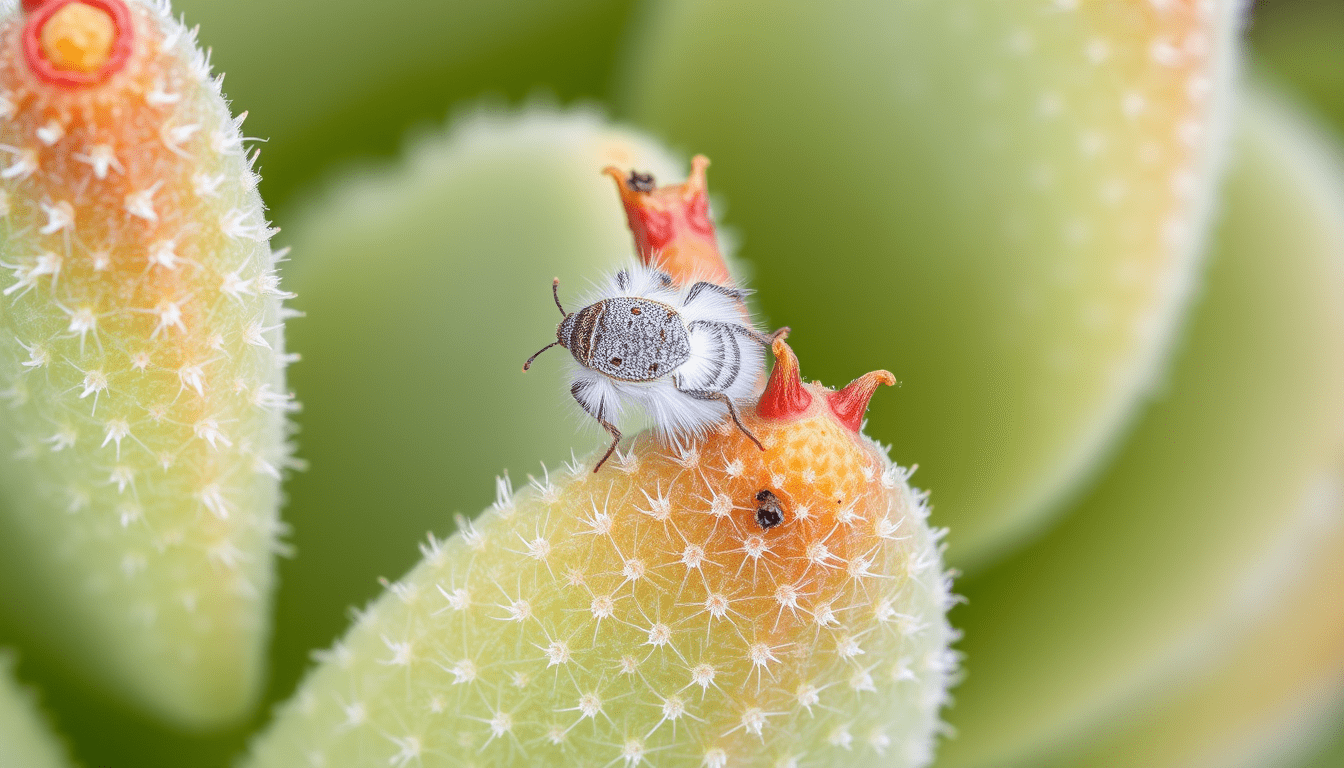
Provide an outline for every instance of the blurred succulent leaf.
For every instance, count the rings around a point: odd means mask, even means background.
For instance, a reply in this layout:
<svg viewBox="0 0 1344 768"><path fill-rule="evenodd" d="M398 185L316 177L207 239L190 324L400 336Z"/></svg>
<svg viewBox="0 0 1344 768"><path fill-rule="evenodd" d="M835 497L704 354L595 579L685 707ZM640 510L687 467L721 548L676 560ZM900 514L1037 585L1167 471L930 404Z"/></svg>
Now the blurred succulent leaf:
<svg viewBox="0 0 1344 768"><path fill-rule="evenodd" d="M1271 608L1258 618L1246 636L1191 669L1191 684L1162 697L1115 723L1109 724L1058 759L1035 764L1047 768L1257 768L1292 765L1335 725L1335 715L1344 703L1344 614L1339 605L1339 586L1344 583L1344 510L1335 509L1320 522L1315 543L1299 550L1296 578L1284 594L1275 594Z"/></svg>
<svg viewBox="0 0 1344 768"><path fill-rule="evenodd" d="M1053 532L960 587L970 602L953 617L964 631L969 673L948 716L962 737L945 744L939 765L948 767L1039 765L1049 751L1132 714L1161 696L1190 683L1200 666L1267 612L1275 594L1307 577L1297 569L1317 545L1322 517L1337 526L1340 456L1344 443L1344 249L1344 174L1337 151L1291 109L1259 94L1244 111L1208 280L1163 397L1149 407L1108 472Z"/></svg>
<svg viewBox="0 0 1344 768"><path fill-rule="evenodd" d="M155 0L112 0L95 4L49 4L29 14L10 13L0 26L0 80L5 116L0 126L7 167L0 175L4 218L0 260L11 273L0 300L0 377L7 401L0 411L0 494L0 578L19 587L0 591L4 617L32 651L181 727L211 727L242 716L260 693L271 593L281 471L287 459L282 297L257 182L241 133L193 36ZM109 35L106 51L81 48L100 26ZM91 55L100 69L75 71L74 54Z"/></svg>
<svg viewBox="0 0 1344 768"><path fill-rule="evenodd" d="M19 768L64 768L69 765L63 746L49 728L38 708L32 694L19 686L12 676L13 660L8 653L0 651L0 766Z"/></svg>
<svg viewBox="0 0 1344 768"><path fill-rule="evenodd" d="M489 766L565 765L772 766L807 763L894 768L928 765L950 671L947 582L922 497L873 442L853 431L824 404L824 389L809 384L810 408L786 419L760 419L753 408L742 413L764 450L729 426L674 450L646 433L594 475L591 456L499 500L447 541L430 540L421 563L360 615L354 627L336 643L255 745L252 768L318 764L333 768L461 765L464 754ZM766 529L757 517L761 489L772 489L782 521Z"/></svg>
<svg viewBox="0 0 1344 768"><path fill-rule="evenodd" d="M265 190L269 199L288 208L297 190L351 158L397 155L408 125L439 122L453 104L492 95L518 100L543 90L565 100L605 96L615 49L634 0L508 0L480 3L409 0L333 3L316 0L176 0L175 7L201 26L203 42L216 48L216 63L229 73L229 92L255 112L248 131L268 139Z"/></svg>
<svg viewBox="0 0 1344 768"><path fill-rule="evenodd" d="M413 563L412 543L429 531L449 533L452 511L479 509L489 502L495 476L505 469L521 480L600 441L571 401L561 350L548 352L525 375L519 369L528 356L552 340L560 317L551 296L551 279L559 276L562 301L587 291L596 276L634 256L634 247L614 184L599 171L608 164L639 167L668 182L685 176L688 167L636 133L610 125L592 113L536 109L515 114L476 113L441 135L423 138L397 167L350 177L298 218L292 230L296 256L287 277L311 319L295 323L292 345L305 357L293 370L294 385L303 395L301 454L312 468L290 481L288 515L299 557L282 564L276 643L275 690L290 691L313 648L325 646L345 627L344 609L378 593L377 577L401 574Z"/></svg>
<svg viewBox="0 0 1344 768"><path fill-rule="evenodd" d="M1122 431L1162 364L1194 275L1225 126L1240 2L1114 3L1059 1L1000 3L936 0L750 3L715 0L669 0L655 4L631 50L623 93L629 115L676 143L716 157L716 184L733 204L728 221L746 233L742 256L758 265L762 306L775 322L791 325L800 344L817 339L816 372L836 377L855 356L878 359L902 380L900 396L874 408L872 434L892 443L899 462L919 463L922 483L935 490L935 519L951 529L949 558L960 567L982 564L1038 529Z"/></svg>

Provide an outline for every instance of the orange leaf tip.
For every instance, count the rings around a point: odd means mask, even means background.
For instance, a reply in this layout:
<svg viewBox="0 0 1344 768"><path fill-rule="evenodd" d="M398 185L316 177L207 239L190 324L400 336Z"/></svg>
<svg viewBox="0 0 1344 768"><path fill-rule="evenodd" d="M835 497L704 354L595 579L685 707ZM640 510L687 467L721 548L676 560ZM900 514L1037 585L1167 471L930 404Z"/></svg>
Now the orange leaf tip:
<svg viewBox="0 0 1344 768"><path fill-rule="evenodd" d="M668 273L679 286L702 280L725 285L733 283L718 247L715 228L710 216L705 172L710 160L702 155L695 155L690 175L686 182L658 187L652 175L632 170L628 172L614 166L605 167L602 172L615 179L641 261Z"/></svg>
<svg viewBox="0 0 1344 768"><path fill-rule="evenodd" d="M858 433L871 398L878 386L882 384L890 386L896 383L894 376L886 370L874 371L854 380L841 391L831 391L816 381L805 385L801 380L798 359L784 339L786 334L781 334L773 342L775 363L756 409L756 416L769 420L791 420L807 415L814 410L815 396L820 396L825 402L834 418L852 432Z"/></svg>
<svg viewBox="0 0 1344 768"><path fill-rule="evenodd" d="M774 339L772 347L775 358L775 363L757 407L757 414L764 418L776 420L786 420L800 416L808 410L812 401L811 395L802 385L798 360L785 339L783 334Z"/></svg>
<svg viewBox="0 0 1344 768"><path fill-rule="evenodd" d="M24 56L31 70L38 78L51 84L71 88L100 84L123 68L131 53L133 36L130 12L123 0L47 0L47 2L26 2L23 7L31 13L22 32Z"/></svg>
<svg viewBox="0 0 1344 768"><path fill-rule="evenodd" d="M861 428L862 420L872 396L879 385L893 386L896 382L894 376L886 370L879 370L868 373L853 381L840 391L828 393L825 398L831 410L839 421L851 430L857 433Z"/></svg>

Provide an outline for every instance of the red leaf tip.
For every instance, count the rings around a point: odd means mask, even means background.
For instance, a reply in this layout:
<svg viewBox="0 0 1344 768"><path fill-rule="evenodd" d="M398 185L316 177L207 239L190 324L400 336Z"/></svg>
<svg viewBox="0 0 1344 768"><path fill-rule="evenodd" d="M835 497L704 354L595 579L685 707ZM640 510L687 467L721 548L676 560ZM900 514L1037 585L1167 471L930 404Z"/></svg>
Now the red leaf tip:
<svg viewBox="0 0 1344 768"><path fill-rule="evenodd" d="M133 27L130 12L123 0L25 0L22 8L30 13L23 30L22 41L24 57L34 75L50 84L67 88L78 88L102 83L122 69L130 57L133 46Z"/></svg>
<svg viewBox="0 0 1344 768"><path fill-rule="evenodd" d="M812 396L802 385L798 360L785 339L786 334L782 334L774 340L772 348L775 356L775 363L756 409L759 416L766 419L783 420L797 417L808 410L812 402Z"/></svg>
<svg viewBox="0 0 1344 768"><path fill-rule="evenodd" d="M843 389L826 395L828 405L839 421L852 431L859 432L870 400L879 385L893 386L896 382L894 376L886 370L877 370L869 373L853 381Z"/></svg>
<svg viewBox="0 0 1344 768"><path fill-rule="evenodd" d="M709 213L706 170L711 161L702 154L692 158L690 174L686 182L658 187L652 175L635 170L625 171L615 166L608 166L601 171L615 180L641 260L646 264L660 268L669 273L677 284L687 284L701 279L725 286L732 282L725 263L718 250L715 228Z"/></svg>

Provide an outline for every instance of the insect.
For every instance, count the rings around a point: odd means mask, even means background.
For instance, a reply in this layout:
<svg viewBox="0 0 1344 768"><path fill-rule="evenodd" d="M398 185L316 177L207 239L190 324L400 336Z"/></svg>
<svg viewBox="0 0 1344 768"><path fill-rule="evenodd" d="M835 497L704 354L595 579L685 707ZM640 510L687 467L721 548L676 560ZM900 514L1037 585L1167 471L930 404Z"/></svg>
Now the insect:
<svg viewBox="0 0 1344 768"><path fill-rule="evenodd" d="M636 171L632 170L629 175L626 183L632 189L639 192L653 192L656 187L653 175L647 173L641 174Z"/></svg>
<svg viewBox="0 0 1344 768"><path fill-rule="evenodd" d="M783 507L779 498L769 490L761 490L755 497L758 504L755 514L756 521L761 528L767 530L783 523Z"/></svg>
<svg viewBox="0 0 1344 768"><path fill-rule="evenodd" d="M700 434L727 415L762 450L761 443L742 422L736 404L754 395L763 366L765 349L785 328L770 336L754 329L745 318L746 290L700 281L683 290L674 287L670 275L650 267L636 266L617 271L595 299L576 312L566 312L558 295L559 277L553 281L553 298L563 317L556 330L556 341L540 349L522 366L525 372L541 353L557 345L569 350L575 363L570 394L612 437L611 445L593 470L597 472L617 447L623 435L616 424L626 405L642 405L665 437Z"/></svg>

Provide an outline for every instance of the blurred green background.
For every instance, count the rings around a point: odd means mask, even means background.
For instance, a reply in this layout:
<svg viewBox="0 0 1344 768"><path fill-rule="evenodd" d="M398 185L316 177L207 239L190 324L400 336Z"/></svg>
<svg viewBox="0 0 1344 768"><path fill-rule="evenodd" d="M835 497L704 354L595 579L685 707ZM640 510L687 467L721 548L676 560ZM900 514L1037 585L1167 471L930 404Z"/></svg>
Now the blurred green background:
<svg viewBox="0 0 1344 768"><path fill-rule="evenodd" d="M275 242L288 245L288 226L316 213L312 208L339 173L395 160L412 134L440 131L446 117L480 108L540 101L566 105L592 103L621 119L615 98L625 63L643 52L626 49L627 32L642 16L637 0L571 0L567 3L496 0L488 4L397 0L370 3L305 0L176 0L173 6L201 29L201 45L214 48L213 63L227 75L224 88L237 110L249 110L245 133L266 139L261 155L262 193L282 231ZM269 703L288 696L307 662L307 650L328 645L348 624L344 605L361 605L381 591L377 576L397 577L419 557L414 543L424 535L422 519L428 515L438 536L452 531L452 512L474 513L494 500L494 474L504 467L481 447L445 441L425 446L425 465L447 464L470 453L469 469L432 489L409 488L398 501L437 511L406 521L380 521L397 533L376 546L361 547L359 531L326 531L319 474L297 474L287 484L293 503L284 513L299 557L282 561ZM131 715L110 702L92 699L58 670L20 662L19 676L42 686L47 707L86 765L224 765L267 714L225 733L192 739ZM1270 0L1255 3L1247 22L1253 65L1299 98L1344 137L1344 0ZM873 365L856 337L851 348L834 338L823 360L810 365L804 357L805 375L836 385ZM313 354L312 328L320 319L293 320L289 332L295 352ZM899 407L897 397L877 398L869 430L880 437ZM732 227L733 185L716 183L710 172L719 215ZM291 371L300 400L323 388L299 362ZM1330 747L1309 765L1316 768L1344 765L1343 741ZM339 569L336 588L317 595L324 569ZM758 307L766 317L782 317L785 311L764 294ZM546 285L518 301L544 305ZM318 458L299 432L300 456ZM539 458L556 461L558 448L548 444ZM297 268L306 255L300 249L293 255ZM317 313L300 298L295 306Z"/></svg>

